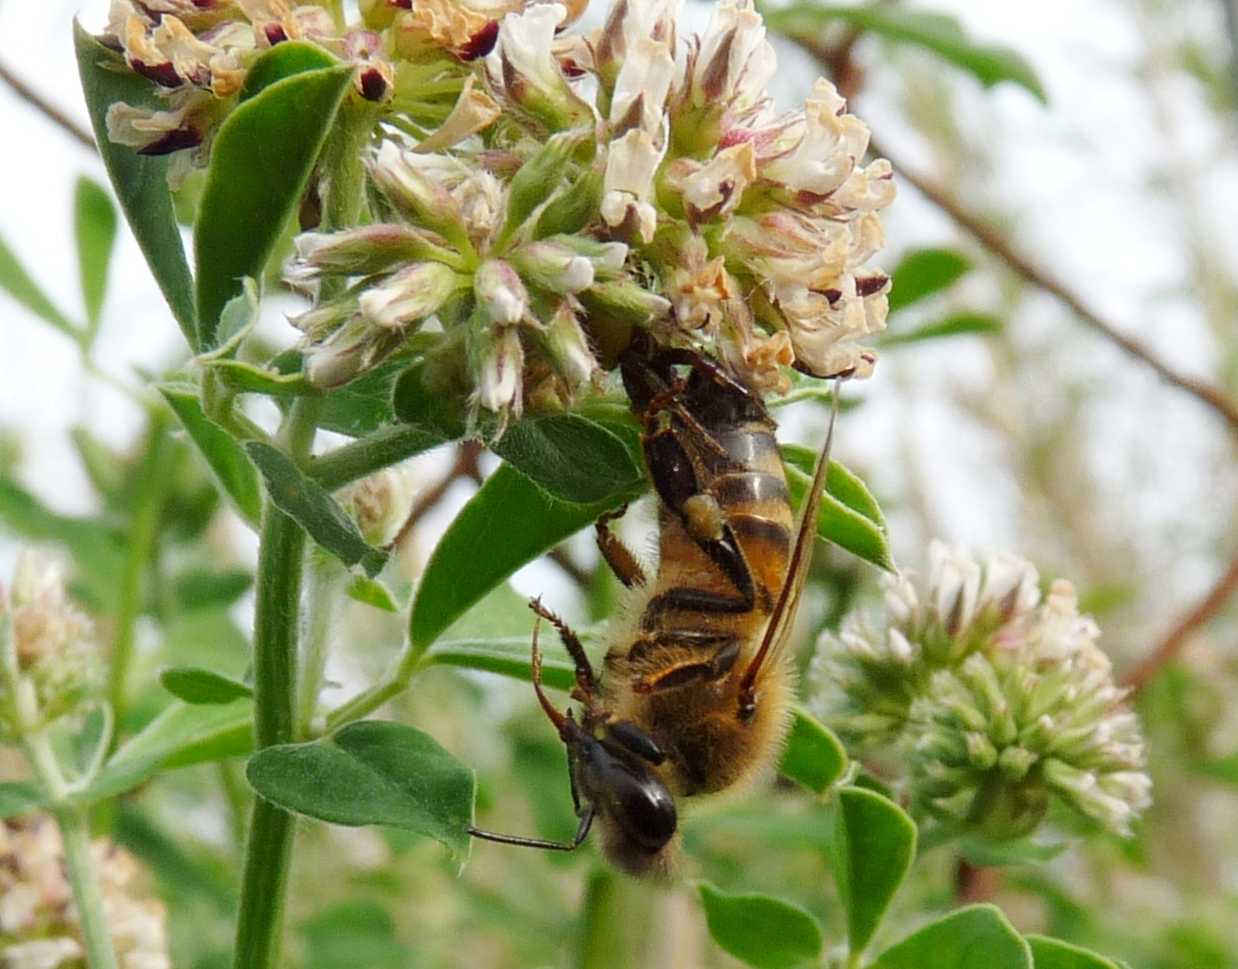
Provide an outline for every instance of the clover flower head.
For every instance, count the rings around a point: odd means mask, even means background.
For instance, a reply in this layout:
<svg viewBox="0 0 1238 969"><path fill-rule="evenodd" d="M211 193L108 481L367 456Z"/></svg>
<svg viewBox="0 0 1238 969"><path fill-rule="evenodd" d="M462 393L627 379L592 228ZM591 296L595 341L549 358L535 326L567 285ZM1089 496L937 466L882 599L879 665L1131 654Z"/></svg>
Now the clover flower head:
<svg viewBox="0 0 1238 969"><path fill-rule="evenodd" d="M21 553L7 598L0 589L0 704L0 733L25 734L74 710L98 682L99 653L91 621L69 601L60 567L53 561L28 550Z"/></svg>
<svg viewBox="0 0 1238 969"><path fill-rule="evenodd" d="M931 550L928 592L922 596L903 576L888 582L886 627L879 634L861 620L850 620L841 633L822 636L813 670L818 709L856 751L872 756L895 750L908 764L906 783L913 808L922 815L973 826L990 836L1009 837L1028 833L1039 824L1054 797L1116 833L1128 835L1132 822L1149 803L1150 784L1144 771L1145 749L1136 716L1124 705L1125 693L1114 682L1110 660L1098 644L1100 629L1091 618L1079 614L1073 585L1057 579L1042 601L1032 565L1012 555L995 555L982 562L937 542Z"/></svg>

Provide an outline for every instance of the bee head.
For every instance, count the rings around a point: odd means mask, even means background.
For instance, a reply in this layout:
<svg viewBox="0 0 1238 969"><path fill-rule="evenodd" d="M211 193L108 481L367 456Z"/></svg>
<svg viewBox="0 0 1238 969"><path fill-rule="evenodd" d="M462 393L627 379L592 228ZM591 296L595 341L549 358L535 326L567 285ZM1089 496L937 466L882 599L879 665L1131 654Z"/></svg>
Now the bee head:
<svg viewBox="0 0 1238 969"><path fill-rule="evenodd" d="M581 730L569 747L573 780L580 795L593 809L602 830L604 850L611 862L632 875L669 876L677 828L677 812L675 803L657 768L665 756L650 737L632 723L613 722L593 731Z"/></svg>

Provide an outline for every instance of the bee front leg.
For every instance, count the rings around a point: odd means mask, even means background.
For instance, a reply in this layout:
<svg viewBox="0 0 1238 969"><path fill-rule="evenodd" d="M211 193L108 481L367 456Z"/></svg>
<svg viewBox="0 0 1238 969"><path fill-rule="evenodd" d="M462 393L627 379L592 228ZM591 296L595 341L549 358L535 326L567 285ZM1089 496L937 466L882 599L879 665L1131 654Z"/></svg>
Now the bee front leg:
<svg viewBox="0 0 1238 969"><path fill-rule="evenodd" d="M563 644L574 662L577 686L573 695L582 702L588 703L597 693L598 682L590 661L577 634L556 614L541 604L540 598L532 598L529 603L530 609L538 616L548 621L557 631Z"/></svg>
<svg viewBox="0 0 1238 969"><path fill-rule="evenodd" d="M647 577L635 556L610 529L610 523L623 516L627 509L625 504L617 510L605 513L598 518L595 524L596 540L601 555L619 580L625 587L642 586L647 584Z"/></svg>

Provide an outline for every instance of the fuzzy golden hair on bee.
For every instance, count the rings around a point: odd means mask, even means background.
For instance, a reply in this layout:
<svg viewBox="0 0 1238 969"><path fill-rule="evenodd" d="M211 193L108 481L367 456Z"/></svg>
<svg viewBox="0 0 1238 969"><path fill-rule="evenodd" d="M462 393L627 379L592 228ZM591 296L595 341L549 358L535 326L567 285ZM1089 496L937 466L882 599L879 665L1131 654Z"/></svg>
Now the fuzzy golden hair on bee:
<svg viewBox="0 0 1238 969"><path fill-rule="evenodd" d="M622 609L610 627L601 673L597 674L574 632L537 600L532 605L539 618L553 625L575 663L574 710L561 713L542 692L536 627L534 634L534 687L540 703L567 748L572 793L580 823L574 841L559 843L474 832L494 840L567 851L579 845L596 821L604 853L617 868L640 877L673 878L680 849L679 805L687 799L735 794L773 771L790 727L796 674L787 644L811 559L834 419L798 520L792 510L774 424L758 395L734 379L716 361L692 351L650 347L639 342L620 359L624 383L642 427L642 446L657 504L657 562L644 564L611 530L624 508L602 516L595 526L600 553L628 591Z"/></svg>

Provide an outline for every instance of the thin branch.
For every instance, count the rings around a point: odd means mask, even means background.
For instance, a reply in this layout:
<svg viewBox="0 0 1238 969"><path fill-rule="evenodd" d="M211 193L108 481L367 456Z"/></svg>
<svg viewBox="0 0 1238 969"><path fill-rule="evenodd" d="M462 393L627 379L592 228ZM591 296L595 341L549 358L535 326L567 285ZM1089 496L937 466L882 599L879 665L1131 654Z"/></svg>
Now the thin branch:
<svg viewBox="0 0 1238 969"><path fill-rule="evenodd" d="M4 64L0 63L0 78L15 94L42 114L83 146L92 152L96 151L96 145L92 136L71 118L36 92L22 79L9 70Z"/></svg>
<svg viewBox="0 0 1238 969"><path fill-rule="evenodd" d="M1238 590L1238 556L1210 590L1190 611L1183 615L1151 653L1122 676L1122 683L1136 692L1156 675L1160 669L1173 660L1190 639L1191 635L1217 614Z"/></svg>
<svg viewBox="0 0 1238 969"><path fill-rule="evenodd" d="M991 253L1027 282L1054 297L1068 308L1084 323L1151 368L1169 383L1199 399L1225 419L1233 432L1238 433L1238 406L1221 388L1178 371L1155 354L1149 347L1124 333L1085 304L1082 298L1020 252L992 225L963 207L949 191L892 157L885 147L871 144L873 153L889 160L901 181L912 185L928 200Z"/></svg>
<svg viewBox="0 0 1238 969"><path fill-rule="evenodd" d="M591 574L580 566L562 546L554 547L548 554L548 557L570 578L580 587L587 588L592 580Z"/></svg>
<svg viewBox="0 0 1238 969"><path fill-rule="evenodd" d="M458 445L456 461L444 477L420 496L411 509L407 518L393 541L389 544L388 548L394 549L399 547L423 517L440 502L456 481L466 477L475 480L480 480L478 461L482 448L478 442L467 441Z"/></svg>

